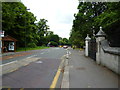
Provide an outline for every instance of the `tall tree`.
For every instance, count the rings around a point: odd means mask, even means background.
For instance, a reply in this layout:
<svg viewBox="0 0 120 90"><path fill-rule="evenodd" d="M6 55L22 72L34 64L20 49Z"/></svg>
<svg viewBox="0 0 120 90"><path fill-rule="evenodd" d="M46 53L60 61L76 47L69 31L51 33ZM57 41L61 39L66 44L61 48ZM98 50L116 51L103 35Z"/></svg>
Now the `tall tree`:
<svg viewBox="0 0 120 90"><path fill-rule="evenodd" d="M70 34L70 40L74 45L79 46L84 44L84 40L87 34L90 34L88 35L93 36L93 31L94 29L95 33L97 33L99 29L100 26L102 26L104 31L105 31L108 37L109 41L116 43L114 42L118 43L120 39L118 39L117 38L120 36L118 33L120 32L118 23L120 22L119 11L120 13L120 2L110 2L112 3L106 2L79 2L78 9L79 10L77 14L74 15L75 19L73 22L73 26ZM115 38L116 39L117 39L117 42L116 42Z"/></svg>
<svg viewBox="0 0 120 90"><path fill-rule="evenodd" d="M120 42L119 44L120 40L120 24L119 26L120 20L120 16L119 18L120 12L120 2L107 2L106 5L107 8L106 11L97 17L95 18L94 23L95 26L100 26L100 24L103 28L103 29L107 35L107 39L109 40L110 44L110 46L113 46L120 47Z"/></svg>
<svg viewBox="0 0 120 90"><path fill-rule="evenodd" d="M46 41L46 37L48 33L47 32L48 28L49 30L49 26L47 24L48 21L44 19L40 19L40 20L37 24L38 32L37 32L40 38L38 41L38 45L44 45L42 44L46 45L47 44Z"/></svg>
<svg viewBox="0 0 120 90"><path fill-rule="evenodd" d="M35 47L38 41L39 38L40 40L40 37L37 32L38 32L38 28L36 24L35 25L36 18L33 13L27 11L27 9L24 5L23 3L19 2L3 2L2 5L2 26L3 24L2 29L4 30L6 35L9 35L17 39L18 40L17 45L19 47Z"/></svg>

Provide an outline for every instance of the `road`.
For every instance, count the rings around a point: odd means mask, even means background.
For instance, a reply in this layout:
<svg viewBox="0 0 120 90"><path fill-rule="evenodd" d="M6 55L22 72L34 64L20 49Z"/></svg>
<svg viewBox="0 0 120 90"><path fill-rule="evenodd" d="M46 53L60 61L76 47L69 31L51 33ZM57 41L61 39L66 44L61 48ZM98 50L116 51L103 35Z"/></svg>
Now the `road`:
<svg viewBox="0 0 120 90"><path fill-rule="evenodd" d="M66 49L55 47L57 48L52 48L40 50L35 50L24 52L23 53L14 55L8 56L3 57L2 71L3 73L2 80L2 84L3 88L112 88L115 90L117 90L114 88L118 88L119 81L118 79L118 75L105 67L96 64L96 62L89 58L84 56L84 51L69 49L68 50Z"/></svg>
<svg viewBox="0 0 120 90"><path fill-rule="evenodd" d="M62 60L62 57L66 54L66 50L62 48L58 48L58 47L56 48L52 48L40 50L36 50L25 52L28 54L9 57L5 57L8 59L4 60L3 61L3 65L2 63L3 69L2 84L3 88L49 88L53 82L54 85L56 81L58 82L55 86L55 87L60 88L61 81L62 77L61 73L60 73L58 81L53 79L55 77ZM10 68L14 70L9 70ZM5 68L3 67L6 66ZM29 60L29 64L28 62ZM11 63L12 62L14 63Z"/></svg>

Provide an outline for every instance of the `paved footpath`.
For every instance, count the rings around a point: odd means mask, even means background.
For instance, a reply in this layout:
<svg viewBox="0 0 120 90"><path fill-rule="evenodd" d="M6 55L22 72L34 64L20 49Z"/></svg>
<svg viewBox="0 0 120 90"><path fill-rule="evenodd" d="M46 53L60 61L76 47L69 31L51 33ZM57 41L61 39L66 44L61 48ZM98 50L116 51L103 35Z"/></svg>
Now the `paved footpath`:
<svg viewBox="0 0 120 90"><path fill-rule="evenodd" d="M69 80L68 78L64 80L68 80L66 85L65 83L64 86L66 88L118 88L118 75L113 72L105 67L101 66L102 65L97 65L94 60L90 59L89 57L85 57L84 55L84 51L74 50L70 49L72 50L68 50L71 52L70 58L69 56L68 63L69 69L67 67L67 71L68 69L69 71L67 75L69 76L63 76L65 77L69 77ZM67 72L66 70L64 71Z"/></svg>

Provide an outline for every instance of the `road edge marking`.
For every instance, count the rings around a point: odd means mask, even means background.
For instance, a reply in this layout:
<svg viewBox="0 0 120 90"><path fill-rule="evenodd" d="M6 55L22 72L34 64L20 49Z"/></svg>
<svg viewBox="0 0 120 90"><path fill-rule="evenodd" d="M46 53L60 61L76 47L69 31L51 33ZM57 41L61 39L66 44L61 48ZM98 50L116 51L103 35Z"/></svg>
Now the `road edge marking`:
<svg viewBox="0 0 120 90"><path fill-rule="evenodd" d="M50 87L50 89L53 88L55 88L60 75L62 68L63 68L62 65L65 66L63 65L64 63L64 59L62 58L66 56L64 54L61 58L61 62L59 66L56 74L54 78Z"/></svg>
<svg viewBox="0 0 120 90"><path fill-rule="evenodd" d="M59 77L61 72L61 68L60 70L59 68L56 74L50 87L51 88L55 88Z"/></svg>

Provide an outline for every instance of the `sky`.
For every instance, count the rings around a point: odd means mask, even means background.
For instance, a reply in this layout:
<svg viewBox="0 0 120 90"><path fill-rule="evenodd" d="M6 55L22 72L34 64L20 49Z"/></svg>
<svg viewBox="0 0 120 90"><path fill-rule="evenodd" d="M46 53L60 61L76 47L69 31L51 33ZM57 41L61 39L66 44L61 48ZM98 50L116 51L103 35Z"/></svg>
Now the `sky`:
<svg viewBox="0 0 120 90"><path fill-rule="evenodd" d="M53 34L58 34L60 37L65 38L69 38L70 34L70 30L72 29L72 26L74 18L74 14L78 12L77 8L78 6L78 0L21 0L23 3L27 8L27 9L31 9L29 11L33 13L37 18L38 21L43 18L47 20L48 20L47 26L48 24L50 27L50 31L52 31L55 33Z"/></svg>

